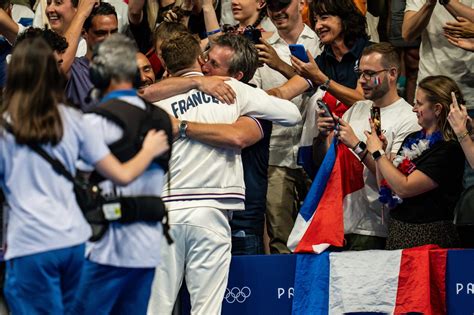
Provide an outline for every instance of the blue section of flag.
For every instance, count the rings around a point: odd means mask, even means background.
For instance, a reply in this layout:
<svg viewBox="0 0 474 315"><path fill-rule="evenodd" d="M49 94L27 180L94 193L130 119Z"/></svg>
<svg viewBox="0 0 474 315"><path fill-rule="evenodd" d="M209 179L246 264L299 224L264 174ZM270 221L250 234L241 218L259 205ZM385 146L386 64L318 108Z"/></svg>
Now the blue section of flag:
<svg viewBox="0 0 474 315"><path fill-rule="evenodd" d="M315 178L300 210L300 214L306 222L312 217L323 194L332 171L336 158L336 146L335 141L333 141L326 154L322 164L319 169L317 174Z"/></svg>
<svg viewBox="0 0 474 315"><path fill-rule="evenodd" d="M329 252L325 252L319 255L303 254L297 255L295 278L295 287L292 312L293 315L305 315L309 314L316 315L328 315L329 295Z"/></svg>
<svg viewBox="0 0 474 315"><path fill-rule="evenodd" d="M310 146L303 146L299 147L297 155L297 165L302 166L304 170L310 178L314 178L316 170L316 168L315 164L313 160L313 149L312 145L308 145Z"/></svg>

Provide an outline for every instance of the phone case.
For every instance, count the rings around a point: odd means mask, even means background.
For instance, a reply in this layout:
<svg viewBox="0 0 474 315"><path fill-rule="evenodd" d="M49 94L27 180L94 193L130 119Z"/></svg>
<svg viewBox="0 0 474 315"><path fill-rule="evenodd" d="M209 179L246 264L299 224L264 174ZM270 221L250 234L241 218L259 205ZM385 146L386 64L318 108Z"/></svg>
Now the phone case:
<svg viewBox="0 0 474 315"><path fill-rule="evenodd" d="M309 62L309 58L308 57L304 46L300 44L290 44L289 47L291 54L302 61L306 63Z"/></svg>
<svg viewBox="0 0 474 315"><path fill-rule="evenodd" d="M376 131L377 135L381 136L381 121L380 108L378 107L372 106L371 109L371 118L375 126Z"/></svg>

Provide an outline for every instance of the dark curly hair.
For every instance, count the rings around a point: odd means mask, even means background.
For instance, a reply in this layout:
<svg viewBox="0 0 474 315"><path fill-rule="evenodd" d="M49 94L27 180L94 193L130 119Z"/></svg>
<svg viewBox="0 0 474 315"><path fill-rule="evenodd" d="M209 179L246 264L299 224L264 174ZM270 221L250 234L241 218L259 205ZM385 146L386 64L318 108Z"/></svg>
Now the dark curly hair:
<svg viewBox="0 0 474 315"><path fill-rule="evenodd" d="M43 29L39 28L29 27L17 37L16 44L17 46L21 42L26 39L38 38L42 38L50 47L54 51L60 53L64 53L68 46L68 44L65 38L52 30L48 29Z"/></svg>
<svg viewBox="0 0 474 315"><path fill-rule="evenodd" d="M345 45L350 48L358 38L369 39L366 29L367 23L366 18L355 5L352 0L319 0L311 2L311 14L313 18L317 15L330 15L337 16L341 19L342 25L342 33Z"/></svg>

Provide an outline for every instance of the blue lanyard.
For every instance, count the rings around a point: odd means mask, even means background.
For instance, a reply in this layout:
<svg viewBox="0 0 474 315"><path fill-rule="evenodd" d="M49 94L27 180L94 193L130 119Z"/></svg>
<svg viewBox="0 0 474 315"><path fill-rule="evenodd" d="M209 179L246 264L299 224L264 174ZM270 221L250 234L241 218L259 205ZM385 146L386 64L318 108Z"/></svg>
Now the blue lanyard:
<svg viewBox="0 0 474 315"><path fill-rule="evenodd" d="M109 93L103 97L100 103L104 103L109 100L118 98L126 96L137 96L137 91L134 89L129 89L125 90L116 90Z"/></svg>

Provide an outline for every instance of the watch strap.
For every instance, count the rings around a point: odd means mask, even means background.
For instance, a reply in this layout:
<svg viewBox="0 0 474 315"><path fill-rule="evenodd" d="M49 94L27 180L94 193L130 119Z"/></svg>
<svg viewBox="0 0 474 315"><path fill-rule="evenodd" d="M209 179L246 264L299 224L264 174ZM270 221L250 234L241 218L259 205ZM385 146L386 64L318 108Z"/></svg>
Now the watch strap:
<svg viewBox="0 0 474 315"><path fill-rule="evenodd" d="M179 130L178 128L179 133L179 137L182 138L187 138L186 131L188 127L188 124L186 120L182 120L179 125Z"/></svg>
<svg viewBox="0 0 474 315"><path fill-rule="evenodd" d="M385 152L382 150L378 150L374 152L373 151L372 156L375 162L377 160L384 155L385 155Z"/></svg>
<svg viewBox="0 0 474 315"><path fill-rule="evenodd" d="M366 144L362 141L360 141L353 149L354 153L356 153L358 155L365 151L367 147Z"/></svg>

